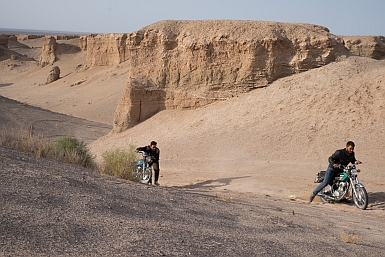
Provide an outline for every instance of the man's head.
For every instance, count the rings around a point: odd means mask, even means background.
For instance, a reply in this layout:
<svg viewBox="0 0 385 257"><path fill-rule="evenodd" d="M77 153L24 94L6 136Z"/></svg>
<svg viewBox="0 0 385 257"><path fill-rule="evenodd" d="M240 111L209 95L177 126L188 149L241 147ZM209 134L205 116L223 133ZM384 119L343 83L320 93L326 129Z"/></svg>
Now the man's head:
<svg viewBox="0 0 385 257"><path fill-rule="evenodd" d="M348 141L346 145L346 150L348 154L349 154L353 153L355 145L354 142L350 141Z"/></svg>
<svg viewBox="0 0 385 257"><path fill-rule="evenodd" d="M151 140L150 147L153 151L154 150L156 149L157 143L158 142L152 141Z"/></svg>

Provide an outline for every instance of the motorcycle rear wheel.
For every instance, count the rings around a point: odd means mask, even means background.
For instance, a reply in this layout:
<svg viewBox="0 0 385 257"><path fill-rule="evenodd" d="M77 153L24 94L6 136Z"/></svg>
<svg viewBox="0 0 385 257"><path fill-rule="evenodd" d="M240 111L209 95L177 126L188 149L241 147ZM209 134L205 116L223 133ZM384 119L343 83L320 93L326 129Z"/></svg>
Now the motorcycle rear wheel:
<svg viewBox="0 0 385 257"><path fill-rule="evenodd" d="M352 194L353 198L353 200L357 208L364 210L367 208L368 202L368 195L366 189L363 187L361 187L357 185L356 184L355 188L357 195L353 192Z"/></svg>
<svg viewBox="0 0 385 257"><path fill-rule="evenodd" d="M332 200L326 197L322 196L320 196L321 201L324 203L331 203L332 201ZM325 194L329 194L327 193L330 192L330 186L328 186L324 187L321 191L321 193Z"/></svg>

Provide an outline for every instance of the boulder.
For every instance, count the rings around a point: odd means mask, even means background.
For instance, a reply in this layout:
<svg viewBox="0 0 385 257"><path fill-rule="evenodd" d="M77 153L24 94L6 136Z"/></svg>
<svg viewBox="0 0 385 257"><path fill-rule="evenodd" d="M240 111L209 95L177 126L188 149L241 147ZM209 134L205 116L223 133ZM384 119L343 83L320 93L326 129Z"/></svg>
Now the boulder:
<svg viewBox="0 0 385 257"><path fill-rule="evenodd" d="M46 36L44 42L42 49L42 53L40 57L39 64L42 67L44 67L48 65L52 65L55 62L56 58L55 52L57 45L55 38L52 36Z"/></svg>
<svg viewBox="0 0 385 257"><path fill-rule="evenodd" d="M385 37L381 36L345 36L343 37L345 44L346 48L352 53L356 55L375 59L379 60L385 58Z"/></svg>
<svg viewBox="0 0 385 257"><path fill-rule="evenodd" d="M60 77L60 68L58 66L54 66L50 71L50 73L47 79L46 85L47 84L49 84L59 79Z"/></svg>

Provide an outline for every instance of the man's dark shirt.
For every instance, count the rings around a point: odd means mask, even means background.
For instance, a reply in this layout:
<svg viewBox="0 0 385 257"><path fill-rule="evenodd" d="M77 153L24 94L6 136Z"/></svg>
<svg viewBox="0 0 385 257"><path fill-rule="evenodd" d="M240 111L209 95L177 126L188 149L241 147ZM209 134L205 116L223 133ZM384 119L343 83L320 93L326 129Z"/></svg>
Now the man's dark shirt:
<svg viewBox="0 0 385 257"><path fill-rule="evenodd" d="M328 161L329 161L330 166L333 166L333 164L341 164L345 166L349 164L350 163L355 163L356 160L354 152L352 152L349 156L345 148L340 150L337 150L333 155L329 157Z"/></svg>
<svg viewBox="0 0 385 257"><path fill-rule="evenodd" d="M151 156L151 158L154 162L158 162L159 160L160 151L159 148L156 147L154 151L153 152L151 148L149 147L151 146L146 146L142 147L139 147L135 150L139 151L143 151L147 153L147 154Z"/></svg>

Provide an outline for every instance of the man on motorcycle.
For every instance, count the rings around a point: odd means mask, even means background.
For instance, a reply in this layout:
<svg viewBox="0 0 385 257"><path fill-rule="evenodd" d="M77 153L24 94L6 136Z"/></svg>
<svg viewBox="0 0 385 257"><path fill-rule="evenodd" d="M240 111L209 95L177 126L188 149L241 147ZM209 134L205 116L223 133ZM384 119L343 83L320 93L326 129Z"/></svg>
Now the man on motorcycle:
<svg viewBox="0 0 385 257"><path fill-rule="evenodd" d="M158 147L157 149L157 142L153 141L151 141L150 145L136 148L136 151L142 151L146 152L149 156L151 156L150 166L152 166L155 174L155 179L154 184L158 186L159 185L158 181L160 168L159 170L159 159L160 151ZM152 178L151 176L148 183L151 184L152 182Z"/></svg>
<svg viewBox="0 0 385 257"><path fill-rule="evenodd" d="M354 148L355 146L354 142L350 141L348 141L346 145L346 148L339 150L335 151L335 153L329 157L328 162L329 160L329 164L325 174L324 180L317 186L310 196L309 203L311 203L319 192L332 181L334 177L343 172L340 168L339 170L339 164L341 164L345 166L349 164L350 163L355 163L355 162L359 164L363 162L356 160L354 152Z"/></svg>

